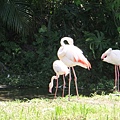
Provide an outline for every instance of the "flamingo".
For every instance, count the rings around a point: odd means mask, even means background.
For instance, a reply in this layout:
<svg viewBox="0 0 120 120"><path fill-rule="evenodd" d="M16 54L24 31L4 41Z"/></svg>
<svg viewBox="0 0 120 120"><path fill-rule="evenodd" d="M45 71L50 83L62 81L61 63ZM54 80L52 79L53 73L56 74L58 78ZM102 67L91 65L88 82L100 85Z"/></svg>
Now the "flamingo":
<svg viewBox="0 0 120 120"><path fill-rule="evenodd" d="M49 84L49 92L52 93L53 83L54 79L56 79L57 81L56 85L56 89L54 97L55 99L56 97L58 87L58 79L60 75L63 75L63 89L62 97L64 97L64 93L65 83L65 77L64 76L67 76L69 72L69 70L65 64L60 60L55 60L53 63L53 69L56 74L56 76L52 76L51 81Z"/></svg>
<svg viewBox="0 0 120 120"><path fill-rule="evenodd" d="M73 72L75 84L77 97L79 97L77 83L77 77L75 72L74 67L75 66L77 65L89 70L90 70L91 66L90 62L89 62L85 56L83 54L82 50L80 49L76 46L74 46L74 43L72 38L68 37L63 37L60 42L61 46L58 50L57 54L59 59L68 67L69 67L69 71L71 67ZM68 96L68 100L70 100L70 92L71 76L71 72L70 70L69 77L69 83ZM65 44L64 41L67 41L68 43L69 44Z"/></svg>
<svg viewBox="0 0 120 120"><path fill-rule="evenodd" d="M115 80L114 85L115 83L115 89L119 91L119 76L120 62L120 50L112 50L112 48L110 48L104 52L101 57L101 59L105 62L115 65Z"/></svg>

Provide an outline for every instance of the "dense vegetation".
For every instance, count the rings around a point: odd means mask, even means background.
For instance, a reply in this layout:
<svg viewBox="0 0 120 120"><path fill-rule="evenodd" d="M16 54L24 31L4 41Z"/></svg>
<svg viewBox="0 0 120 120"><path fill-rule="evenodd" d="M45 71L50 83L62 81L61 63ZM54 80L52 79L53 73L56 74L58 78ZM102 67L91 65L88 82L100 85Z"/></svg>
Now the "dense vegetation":
<svg viewBox="0 0 120 120"><path fill-rule="evenodd" d="M114 70L113 65L107 64L102 62L100 58L102 53L107 49L111 47L115 49L119 49L120 45L120 33L120 0L2 0L0 3L0 66L0 84L5 84L15 86L43 87L41 86L47 87L51 77L54 73L52 69L52 62L57 59L58 59L56 54L58 49L60 45L60 39L65 36L71 36L75 41L75 45L82 49L84 53L92 65L92 69L89 71L84 69L80 67L75 67L78 78L78 83L79 87L94 89L99 88L113 88Z"/></svg>

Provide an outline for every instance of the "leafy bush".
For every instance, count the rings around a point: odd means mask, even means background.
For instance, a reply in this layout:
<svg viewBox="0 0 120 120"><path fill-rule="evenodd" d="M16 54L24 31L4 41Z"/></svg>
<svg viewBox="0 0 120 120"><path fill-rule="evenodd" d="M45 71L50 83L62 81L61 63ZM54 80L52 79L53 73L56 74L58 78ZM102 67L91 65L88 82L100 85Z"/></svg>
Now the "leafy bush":
<svg viewBox="0 0 120 120"><path fill-rule="evenodd" d="M103 63L100 59L101 54L110 47L120 49L120 40L119 42L120 34L120 17L119 8L120 4L119 0L111 1L107 0L103 1L97 1L71 0L67 1L63 0L59 1L58 0L50 1L46 0L38 1L40 0L32 1L29 0L23 1L16 0L8 1L5 0L0 2L1 9L0 10L0 44L0 55L1 61L9 70L5 72L1 67L1 76L0 84L6 84L16 86L43 86L47 87L50 80L51 76L55 74L52 69L52 62L57 59L57 51L60 46L60 39L65 36L69 36L73 38L75 42L75 45L82 49L84 54L88 59L92 65L92 69L89 71L83 69L83 68L75 67L78 78L78 82L79 86L83 86L84 88L88 88L93 89L98 87L103 88L109 88L109 86L112 86L111 81L106 83L107 79L111 80L115 77L111 74L114 73L112 65L106 64L108 63ZM10 78L6 77L9 72Z"/></svg>

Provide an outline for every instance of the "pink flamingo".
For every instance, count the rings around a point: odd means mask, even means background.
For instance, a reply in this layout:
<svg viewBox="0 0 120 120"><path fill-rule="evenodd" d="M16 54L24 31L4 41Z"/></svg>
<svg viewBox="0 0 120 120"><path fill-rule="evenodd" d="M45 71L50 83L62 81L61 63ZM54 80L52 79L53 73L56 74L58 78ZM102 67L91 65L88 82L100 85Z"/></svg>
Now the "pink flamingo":
<svg viewBox="0 0 120 120"><path fill-rule="evenodd" d="M53 63L53 69L56 74L56 76L52 76L51 81L49 84L49 92L52 93L53 83L54 79L56 79L57 81L56 85L56 89L54 97L55 99L56 97L58 87L58 79L60 75L63 75L63 90L62 97L64 97L64 93L65 83L65 79L64 74L66 77L69 73L69 70L65 64L60 60L55 60Z"/></svg>
<svg viewBox="0 0 120 120"><path fill-rule="evenodd" d="M115 80L114 85L115 83L115 89L119 91L119 76L120 62L120 50L112 50L112 48L110 48L104 52L101 57L101 59L105 62L110 63L114 65L115 65Z"/></svg>
<svg viewBox="0 0 120 120"><path fill-rule="evenodd" d="M73 72L75 84L77 97L79 97L77 83L77 79L74 68L73 67L77 65L89 70L91 67L91 65L87 59L83 54L82 49L81 51L78 47L74 46L73 41L73 39L69 37L63 37L60 42L61 46L58 51L57 54L59 59L68 67L69 67L69 71L71 66ZM70 100L70 92L71 76L71 71L69 74L69 83L68 96L69 96L68 100ZM64 41L67 41L68 43L69 44L65 44Z"/></svg>

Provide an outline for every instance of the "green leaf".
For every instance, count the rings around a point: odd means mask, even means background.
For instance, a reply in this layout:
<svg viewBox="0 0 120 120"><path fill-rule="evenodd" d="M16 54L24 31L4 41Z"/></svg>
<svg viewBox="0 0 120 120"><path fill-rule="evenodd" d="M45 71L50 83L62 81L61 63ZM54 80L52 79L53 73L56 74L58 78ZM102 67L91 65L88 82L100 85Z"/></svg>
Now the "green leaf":
<svg viewBox="0 0 120 120"><path fill-rule="evenodd" d="M42 33L47 32L47 27L44 25L43 24L39 30L39 33Z"/></svg>
<svg viewBox="0 0 120 120"><path fill-rule="evenodd" d="M120 27L118 27L117 30L120 34Z"/></svg>

